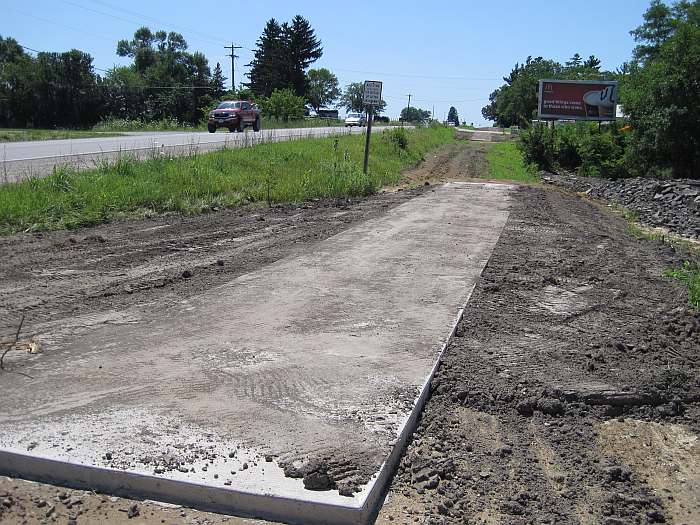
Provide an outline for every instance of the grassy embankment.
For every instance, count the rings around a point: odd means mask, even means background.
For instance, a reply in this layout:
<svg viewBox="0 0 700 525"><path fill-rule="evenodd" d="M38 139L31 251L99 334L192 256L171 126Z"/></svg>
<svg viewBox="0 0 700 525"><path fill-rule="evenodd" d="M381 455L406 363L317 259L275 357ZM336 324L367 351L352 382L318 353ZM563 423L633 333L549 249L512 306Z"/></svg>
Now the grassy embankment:
<svg viewBox="0 0 700 525"><path fill-rule="evenodd" d="M31 129L0 129L0 143L24 141L70 139L88 138L117 136L122 135L115 131L106 132L83 130L53 130Z"/></svg>
<svg viewBox="0 0 700 525"><path fill-rule="evenodd" d="M539 182L539 178L535 170L531 167L526 166L523 160L523 155L514 142L503 142L494 144L487 152L486 156L490 169L489 177L493 179L499 179L530 183Z"/></svg>
<svg viewBox="0 0 700 525"><path fill-rule="evenodd" d="M191 214L253 202L296 202L318 197L339 197L369 195L385 185L397 183L401 170L418 162L427 151L454 140L452 128L404 130L408 139L403 150L393 132L373 136L368 176L362 173L364 135L353 135L262 144L242 149L226 150L177 158L162 156L139 162L126 155L114 162L89 171L76 172L68 168L57 168L52 175L41 179L32 179L0 187L0 233L70 228L92 225L123 217L151 216L168 212Z"/></svg>
<svg viewBox="0 0 700 525"><path fill-rule="evenodd" d="M190 125L181 123L175 120L167 119L155 121L148 121L110 118L100 122L93 127L93 131L116 132L135 132L142 131L146 132L167 131L177 131L186 132L207 130L207 123L203 122L197 125ZM317 127L339 127L344 126L344 121L336 119L318 119L316 118L286 121L263 117L261 124L263 129L289 129ZM226 132L225 128L221 128L218 132Z"/></svg>

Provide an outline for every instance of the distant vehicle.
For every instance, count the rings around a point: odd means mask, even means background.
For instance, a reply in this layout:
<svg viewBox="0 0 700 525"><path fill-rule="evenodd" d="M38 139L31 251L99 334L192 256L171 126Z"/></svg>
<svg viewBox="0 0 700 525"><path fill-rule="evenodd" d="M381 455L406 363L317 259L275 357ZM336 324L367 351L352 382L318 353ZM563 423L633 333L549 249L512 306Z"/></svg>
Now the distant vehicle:
<svg viewBox="0 0 700 525"><path fill-rule="evenodd" d="M339 111L336 109L332 109L320 108L316 113L316 114L318 118L333 119L338 119L339 117Z"/></svg>
<svg viewBox="0 0 700 525"><path fill-rule="evenodd" d="M344 122L346 127L358 126L361 127L365 126L367 124L365 115L362 113L349 113L346 117Z"/></svg>
<svg viewBox="0 0 700 525"><path fill-rule="evenodd" d="M240 100L238 101L224 101L220 103L218 107L211 112L208 117L208 132L215 133L218 128L223 127L227 128L232 132L242 132L246 126L252 126L255 131L260 131L261 127L261 122L260 111L252 102Z"/></svg>

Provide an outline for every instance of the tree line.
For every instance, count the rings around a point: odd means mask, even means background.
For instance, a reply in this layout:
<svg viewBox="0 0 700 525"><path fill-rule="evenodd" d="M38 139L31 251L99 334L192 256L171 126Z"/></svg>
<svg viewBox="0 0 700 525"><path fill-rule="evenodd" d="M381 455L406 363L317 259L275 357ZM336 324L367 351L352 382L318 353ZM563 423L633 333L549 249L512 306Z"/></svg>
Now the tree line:
<svg viewBox="0 0 700 525"><path fill-rule="evenodd" d="M594 55L585 60L577 54L564 64L541 57L528 57L523 64L516 64L501 86L490 95L490 102L482 110L483 116L501 126L518 125L528 129L537 114L538 81L545 78L572 79L617 80L619 84L619 102L624 110L624 121L601 128L581 123L575 129L535 130L523 136L526 156L543 169L558 165L573 169L586 168L592 175L623 176L666 176L700 178L700 0L681 0L671 4L658 0L652 0L643 17L644 23L630 32L637 44L630 59L614 71L601 71L599 61Z"/></svg>
<svg viewBox="0 0 700 525"><path fill-rule="evenodd" d="M39 52L33 57L14 39L0 37L0 126L11 127L83 128L88 127L107 117L146 120L172 119L185 123L196 123L202 118L206 107L224 93L224 78L218 63L212 74L206 56L198 52L190 53L186 42L180 33L160 31L154 32L143 26L137 30L131 40L122 40L117 43L117 55L133 59L131 65L113 67L102 76L96 73L91 56L83 51L73 50L61 53Z"/></svg>
<svg viewBox="0 0 700 525"><path fill-rule="evenodd" d="M613 72L600 70L600 60L592 54L585 60L577 53L563 64L554 60L528 56L523 63L516 63L509 75L503 78L504 84L491 93L489 97L490 102L481 111L485 119L494 121L497 126L504 127L518 126L527 127L537 114L538 100L538 83L540 79L589 80L611 80L617 77Z"/></svg>
<svg viewBox="0 0 700 525"><path fill-rule="evenodd" d="M104 119L115 118L150 122L165 119L192 124L200 122L217 102L225 98L244 98L256 101L268 116L284 119L302 118L308 105L316 111L324 107L343 107L349 111L365 111L362 101L363 83L352 83L341 90L336 76L326 68L309 69L323 54L322 44L308 20L298 15L289 22L280 23L273 18L268 21L256 45L248 74L248 80L230 91L225 88L226 79L218 62L212 70L205 55L197 51L191 52L183 36L177 32L153 31L147 27L138 28L131 39L120 40L116 46L117 56L131 58L131 63L98 73L89 54L75 49L63 53L39 52L34 55L12 38L0 36L0 127L87 128ZM383 102L375 111L379 114L387 104Z"/></svg>

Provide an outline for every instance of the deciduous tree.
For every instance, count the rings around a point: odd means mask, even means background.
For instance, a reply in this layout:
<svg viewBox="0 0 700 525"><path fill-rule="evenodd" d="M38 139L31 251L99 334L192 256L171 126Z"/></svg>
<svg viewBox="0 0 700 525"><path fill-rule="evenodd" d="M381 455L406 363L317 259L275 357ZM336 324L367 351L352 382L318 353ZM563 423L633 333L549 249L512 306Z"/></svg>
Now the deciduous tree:
<svg viewBox="0 0 700 525"><path fill-rule="evenodd" d="M361 112L365 112L368 108L363 104L364 84L360 82L356 82L347 85L341 97L339 105L340 107L344 107L346 111ZM374 107L374 114L379 114L383 112L386 106L386 102L383 99L380 104Z"/></svg>
<svg viewBox="0 0 700 525"><path fill-rule="evenodd" d="M671 174L676 177L700 178L700 78L700 0L689 2L680 2L669 8L659 2L653 2L644 17L645 23L632 32L640 43L635 52L636 60L628 66L628 74L623 78L621 88L621 101L629 118L632 129L627 156L628 166L633 173L641 175L654 174Z"/></svg>
<svg viewBox="0 0 700 525"><path fill-rule="evenodd" d="M341 94L337 77L332 72L325 68L318 69L310 69L307 75L307 99L316 112L322 107L331 105Z"/></svg>
<svg viewBox="0 0 700 525"><path fill-rule="evenodd" d="M264 115L286 121L298 119L302 118L304 114L304 98L296 95L292 89L288 88L281 90L276 90L268 97L261 100L261 106Z"/></svg>
<svg viewBox="0 0 700 525"><path fill-rule="evenodd" d="M415 107L404 107L401 112L400 117L402 121L414 123L423 123L427 121L430 117L430 111L425 110Z"/></svg>

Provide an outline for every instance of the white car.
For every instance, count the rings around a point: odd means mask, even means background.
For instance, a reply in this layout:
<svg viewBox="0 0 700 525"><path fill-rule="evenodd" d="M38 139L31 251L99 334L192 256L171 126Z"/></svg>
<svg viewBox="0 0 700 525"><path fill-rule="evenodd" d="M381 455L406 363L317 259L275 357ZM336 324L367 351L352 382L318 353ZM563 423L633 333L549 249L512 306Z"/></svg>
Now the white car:
<svg viewBox="0 0 700 525"><path fill-rule="evenodd" d="M346 117L344 122L346 127L350 127L355 126L363 127L367 124L365 115L362 113L349 113Z"/></svg>

